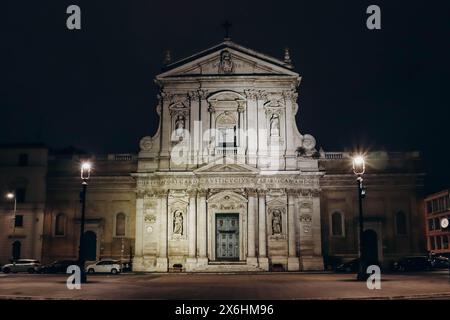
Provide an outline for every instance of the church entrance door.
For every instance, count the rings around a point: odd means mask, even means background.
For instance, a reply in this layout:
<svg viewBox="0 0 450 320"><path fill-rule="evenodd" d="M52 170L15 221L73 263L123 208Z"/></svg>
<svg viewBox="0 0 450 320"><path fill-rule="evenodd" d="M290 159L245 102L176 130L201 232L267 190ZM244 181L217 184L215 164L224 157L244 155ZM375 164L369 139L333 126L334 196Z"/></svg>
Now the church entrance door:
<svg viewBox="0 0 450 320"><path fill-rule="evenodd" d="M216 260L239 260L239 214L231 213L229 214L216 214Z"/></svg>

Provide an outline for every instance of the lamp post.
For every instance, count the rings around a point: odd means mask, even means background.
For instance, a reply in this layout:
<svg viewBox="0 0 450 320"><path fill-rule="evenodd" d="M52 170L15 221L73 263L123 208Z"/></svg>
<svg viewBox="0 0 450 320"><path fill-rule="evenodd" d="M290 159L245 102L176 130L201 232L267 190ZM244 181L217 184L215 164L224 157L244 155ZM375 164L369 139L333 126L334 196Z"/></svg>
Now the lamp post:
<svg viewBox="0 0 450 320"><path fill-rule="evenodd" d="M82 190L80 194L81 210L80 234L79 252L79 256L78 263L80 268L81 276L81 283L86 283L87 279L85 269L85 259L84 244L83 237L84 239L85 217L85 208L87 185L88 185L87 181L89 180L90 176L91 169L92 167L90 162L83 162L81 165Z"/></svg>
<svg viewBox="0 0 450 320"><path fill-rule="evenodd" d="M15 194L13 192L9 192L6 194L6 198L10 200L14 200L13 220L13 235L15 235L16 218L17 204L17 200Z"/></svg>
<svg viewBox="0 0 450 320"><path fill-rule="evenodd" d="M365 171L365 160L363 156L359 155L353 158L353 171L356 176L358 194L359 206L359 265L357 277L357 280L364 281L368 278L366 272L365 267L365 255L363 239L364 226L363 225L363 211L362 200L365 195L365 189L363 185L363 179L362 177Z"/></svg>

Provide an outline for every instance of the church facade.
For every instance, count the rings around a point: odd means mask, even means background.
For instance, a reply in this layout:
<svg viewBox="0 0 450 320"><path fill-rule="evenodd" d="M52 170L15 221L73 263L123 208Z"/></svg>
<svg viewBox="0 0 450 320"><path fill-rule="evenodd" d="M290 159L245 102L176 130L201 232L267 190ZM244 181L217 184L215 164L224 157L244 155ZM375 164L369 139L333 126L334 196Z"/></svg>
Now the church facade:
<svg viewBox="0 0 450 320"><path fill-rule="evenodd" d="M156 77L159 93L156 108L159 118L158 132L140 140L139 154L125 155L91 156L95 169L88 189L86 231L89 235L89 260L111 257L124 260L132 259L134 271L165 272L175 269L188 272L267 271L278 269L289 271L323 270L336 262L358 257L358 220L356 180L351 167L352 152L325 152L316 146L316 138L297 129L296 116L299 110L297 99L301 76L293 70L288 51L283 59L276 59L244 47L226 39L222 43L182 60L168 64L163 72ZM423 180L420 155L416 152L401 153L371 152L366 154L367 166L365 178L369 193L364 201L364 218L365 232L372 256L385 265L402 255L423 253L424 249L421 206ZM46 184L46 196L42 230L42 260L76 258L79 235L79 162L88 156L75 153L68 155L49 154Z"/></svg>
<svg viewBox="0 0 450 320"><path fill-rule="evenodd" d="M315 139L310 135L302 135L297 129L295 118L298 108L296 101L300 77L288 62L275 59L240 46L230 41L225 42L187 59L169 65L156 79L161 91L157 108L160 119L159 128L155 136L141 139L137 173L133 174L137 183L136 216L136 251L134 259L134 270L163 271L176 264L184 265L187 271L202 271L228 269L251 271L269 270L269 262L286 266L288 270L322 269L320 205L320 193L318 160L311 157L299 158L297 154L300 147L309 155L315 154Z"/></svg>

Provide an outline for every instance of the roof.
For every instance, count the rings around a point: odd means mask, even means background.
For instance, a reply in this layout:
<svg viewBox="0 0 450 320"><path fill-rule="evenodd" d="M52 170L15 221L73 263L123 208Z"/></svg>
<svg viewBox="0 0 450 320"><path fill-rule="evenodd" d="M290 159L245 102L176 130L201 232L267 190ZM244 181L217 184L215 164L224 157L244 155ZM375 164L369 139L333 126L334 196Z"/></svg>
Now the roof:
<svg viewBox="0 0 450 320"><path fill-rule="evenodd" d="M288 70L292 70L293 68L292 64L287 63L282 60L256 51L238 44L230 40L225 40L225 41L187 57L178 60L171 63L167 65L163 68L163 72L165 72L176 68L180 66L208 55L214 52L222 50L227 48L235 50L259 59L271 64L284 68Z"/></svg>

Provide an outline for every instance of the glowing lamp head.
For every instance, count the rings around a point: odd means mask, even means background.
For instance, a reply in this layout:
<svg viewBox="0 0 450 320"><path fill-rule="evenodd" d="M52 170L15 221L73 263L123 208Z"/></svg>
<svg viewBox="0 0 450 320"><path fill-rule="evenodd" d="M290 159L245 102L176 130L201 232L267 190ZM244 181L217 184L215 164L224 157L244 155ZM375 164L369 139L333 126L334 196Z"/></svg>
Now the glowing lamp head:
<svg viewBox="0 0 450 320"><path fill-rule="evenodd" d="M84 180L88 180L90 178L90 174L92 166L90 162L86 161L87 162L82 162L81 167L81 179Z"/></svg>
<svg viewBox="0 0 450 320"><path fill-rule="evenodd" d="M14 199L15 197L14 193L10 192L6 193L6 198L9 199Z"/></svg>
<svg viewBox="0 0 450 320"><path fill-rule="evenodd" d="M358 155L353 158L353 170L356 175L360 175L364 174L365 170L365 161L363 156L362 155Z"/></svg>

